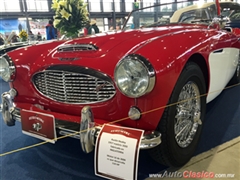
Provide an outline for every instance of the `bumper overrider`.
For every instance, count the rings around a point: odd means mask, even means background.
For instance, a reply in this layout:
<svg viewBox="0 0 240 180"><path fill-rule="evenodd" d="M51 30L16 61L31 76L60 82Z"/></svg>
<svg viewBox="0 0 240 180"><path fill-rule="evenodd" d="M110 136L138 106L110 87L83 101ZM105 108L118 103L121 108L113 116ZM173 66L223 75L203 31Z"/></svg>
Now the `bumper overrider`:
<svg viewBox="0 0 240 180"><path fill-rule="evenodd" d="M81 120L80 127L79 131L74 130L61 127L57 123L55 127L56 127L58 134L75 138L80 140L81 146L82 146L82 150L87 153L91 152L94 148L96 140L100 131L102 127L100 126L95 126L93 113L90 106L86 106L82 108L81 115ZM15 125L15 121L20 121L21 123L21 117L20 110L15 107L13 101L14 97L16 96L16 92L14 89L10 89L8 92L4 92L1 96L2 100L1 109L3 119L5 123L9 126L13 126ZM153 148L157 146L161 143L161 136L160 132L156 131L152 131L148 132L145 132L141 139L140 148L141 149L148 149Z"/></svg>

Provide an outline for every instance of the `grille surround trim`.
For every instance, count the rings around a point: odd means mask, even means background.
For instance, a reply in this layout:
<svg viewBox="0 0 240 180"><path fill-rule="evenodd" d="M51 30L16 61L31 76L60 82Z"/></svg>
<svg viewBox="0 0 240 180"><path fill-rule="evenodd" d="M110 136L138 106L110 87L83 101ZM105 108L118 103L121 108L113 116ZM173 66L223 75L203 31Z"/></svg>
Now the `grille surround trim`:
<svg viewBox="0 0 240 180"><path fill-rule="evenodd" d="M104 74L98 71L85 68L81 67L85 71L80 73L75 71L58 70L54 69L49 69L35 73L31 79L33 85L37 92L41 94L42 96L52 100L56 102L67 104L75 104L79 105L94 104L104 102L109 100L113 98L116 93L116 89L113 82L111 78ZM53 80L56 82L47 82L50 78L44 78L39 81L45 81L46 86L45 89L50 88L49 92L45 93L42 87L42 90L40 86L41 85L37 85L36 79L43 75L45 76L46 74L50 75L56 73L64 75L64 73L70 75L68 82L61 87L61 89L70 90L68 94L62 93L58 93L62 91L58 89L59 84L63 83L65 79L60 79L60 83L56 81L59 81L59 76ZM81 94L84 99L79 102L74 102L76 97L81 98ZM87 84L86 86L82 86L86 82L90 79L92 83L95 81L95 85L94 83ZM83 81L78 81L82 77L86 79ZM46 84L47 83L51 83L52 88ZM79 76L79 79L72 77L71 76ZM81 86L77 87L78 83L80 82ZM74 81L73 85L70 83ZM57 90L54 92L55 88Z"/></svg>

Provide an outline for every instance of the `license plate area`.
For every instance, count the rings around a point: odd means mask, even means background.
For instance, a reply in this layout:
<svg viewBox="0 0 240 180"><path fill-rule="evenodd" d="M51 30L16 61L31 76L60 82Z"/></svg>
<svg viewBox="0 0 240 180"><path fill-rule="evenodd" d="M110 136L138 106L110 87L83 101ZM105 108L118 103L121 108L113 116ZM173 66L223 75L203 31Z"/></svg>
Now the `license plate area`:
<svg viewBox="0 0 240 180"><path fill-rule="evenodd" d="M57 140L55 124L55 119L53 115L43 113L34 111L26 110L22 109L21 112L21 116L22 132L27 135L43 140L53 143Z"/></svg>

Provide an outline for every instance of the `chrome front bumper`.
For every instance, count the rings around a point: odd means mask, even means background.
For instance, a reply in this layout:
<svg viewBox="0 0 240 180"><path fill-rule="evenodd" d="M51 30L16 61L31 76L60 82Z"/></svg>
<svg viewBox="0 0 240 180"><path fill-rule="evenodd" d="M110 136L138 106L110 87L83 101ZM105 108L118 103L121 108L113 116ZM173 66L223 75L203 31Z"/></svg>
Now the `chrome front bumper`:
<svg viewBox="0 0 240 180"><path fill-rule="evenodd" d="M102 127L100 126L95 126L94 122L93 113L90 106L84 106L81 112L81 117L80 130L78 131L70 129L69 129L56 125L59 134L62 135L74 138L79 139L82 147L82 150L87 153L91 152L94 148L96 139ZM13 100L16 94L12 89L8 92L6 92L1 95L2 100L1 109L2 114L4 122L9 126L11 126L15 125L15 121L21 121L21 119L20 110L14 107L14 105ZM141 139L140 148L141 149L148 149L153 148L157 146L161 143L161 136L160 132L154 131L152 131L147 133L145 132Z"/></svg>
<svg viewBox="0 0 240 180"><path fill-rule="evenodd" d="M14 126L16 120L20 121L21 119L20 114L21 113L14 108L13 100L16 94L16 91L13 89L11 89L7 92L5 92L1 95L2 103L0 106L0 111L2 112L2 116L5 123L9 126Z"/></svg>

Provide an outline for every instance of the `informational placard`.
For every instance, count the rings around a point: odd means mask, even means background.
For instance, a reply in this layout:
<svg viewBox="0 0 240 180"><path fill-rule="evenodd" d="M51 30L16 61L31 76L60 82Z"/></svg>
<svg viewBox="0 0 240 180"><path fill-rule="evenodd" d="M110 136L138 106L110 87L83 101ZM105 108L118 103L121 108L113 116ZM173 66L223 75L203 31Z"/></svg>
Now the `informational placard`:
<svg viewBox="0 0 240 180"><path fill-rule="evenodd" d="M103 177L109 179L123 179L129 180L133 179L133 180L137 179L137 171L138 163L139 149L142 135L144 131L143 130L124 127L106 124L105 124L100 132L96 142L95 153L95 175Z"/></svg>

